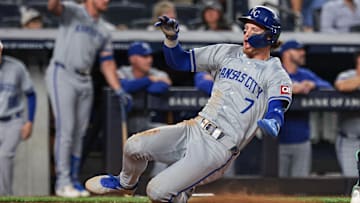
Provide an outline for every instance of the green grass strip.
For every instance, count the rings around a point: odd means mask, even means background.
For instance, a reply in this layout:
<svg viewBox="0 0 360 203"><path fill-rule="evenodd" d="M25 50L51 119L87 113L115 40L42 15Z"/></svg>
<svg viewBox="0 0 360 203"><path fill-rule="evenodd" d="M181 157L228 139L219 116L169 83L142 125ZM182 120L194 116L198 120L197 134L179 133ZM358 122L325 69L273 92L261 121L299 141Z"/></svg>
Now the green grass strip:
<svg viewBox="0 0 360 203"><path fill-rule="evenodd" d="M97 197L75 198L70 198L54 197L48 196L26 197L17 197L13 196L11 197L0 197L0 202L57 202L61 203L76 202L97 203L150 203L150 200L146 197Z"/></svg>
<svg viewBox="0 0 360 203"><path fill-rule="evenodd" d="M331 203L349 203L351 198L347 197L300 197L297 199L304 200L304 202L314 202Z"/></svg>

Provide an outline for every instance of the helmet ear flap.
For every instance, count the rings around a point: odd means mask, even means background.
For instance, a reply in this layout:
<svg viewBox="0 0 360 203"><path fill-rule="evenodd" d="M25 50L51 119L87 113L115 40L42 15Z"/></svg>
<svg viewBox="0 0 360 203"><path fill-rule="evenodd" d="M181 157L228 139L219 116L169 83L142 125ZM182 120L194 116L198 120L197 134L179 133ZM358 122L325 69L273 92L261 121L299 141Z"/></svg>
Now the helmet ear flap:
<svg viewBox="0 0 360 203"><path fill-rule="evenodd" d="M268 46L272 44L271 31L266 30L266 31L260 34L253 35L248 38L248 41L251 46L255 48L260 48Z"/></svg>

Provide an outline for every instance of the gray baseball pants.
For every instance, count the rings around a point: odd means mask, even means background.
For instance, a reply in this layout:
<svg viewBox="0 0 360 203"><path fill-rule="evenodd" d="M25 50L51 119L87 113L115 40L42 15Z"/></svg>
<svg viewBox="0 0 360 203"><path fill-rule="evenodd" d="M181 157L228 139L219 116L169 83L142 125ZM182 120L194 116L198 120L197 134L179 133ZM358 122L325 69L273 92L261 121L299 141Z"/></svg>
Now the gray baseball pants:
<svg viewBox="0 0 360 203"><path fill-rule="evenodd" d="M200 120L197 118L182 122L178 124L156 128L136 134L128 139L126 144L123 156L123 168L120 174L120 181L123 186L128 187L134 186L138 181L140 176L146 168L148 161L152 160L168 164L170 166L158 174L148 183L147 190L147 194L153 201L172 202L186 202L189 197L186 192L192 189L194 186L204 184L215 180L221 177L231 162L235 159L237 154L230 151L230 146L225 143L226 135L221 139L217 140L206 132L200 125Z"/></svg>
<svg viewBox="0 0 360 203"><path fill-rule="evenodd" d="M0 196L7 195L12 195L12 184L13 176L14 160L17 147L21 140L21 129L24 123L22 118L18 118L7 121L3 121L5 122L0 121L0 179Z"/></svg>
<svg viewBox="0 0 360 203"><path fill-rule="evenodd" d="M81 158L82 144L82 140L85 135L91 111L91 107L93 99L93 90L91 81L91 77L81 76L64 68L64 67L53 64L47 69L46 76L46 82L53 112L55 117L56 134L54 151L57 177L56 184L56 188L58 188L72 184L71 177L75 174L70 174L72 165L77 168L72 170L78 172L79 164L71 164L71 156L75 157L78 162Z"/></svg>

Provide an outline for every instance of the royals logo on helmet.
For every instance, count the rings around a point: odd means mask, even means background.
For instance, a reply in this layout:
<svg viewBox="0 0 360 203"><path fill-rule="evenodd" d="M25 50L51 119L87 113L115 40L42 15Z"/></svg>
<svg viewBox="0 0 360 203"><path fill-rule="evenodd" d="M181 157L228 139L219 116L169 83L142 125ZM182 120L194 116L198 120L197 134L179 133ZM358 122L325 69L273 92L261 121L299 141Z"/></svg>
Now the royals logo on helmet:
<svg viewBox="0 0 360 203"><path fill-rule="evenodd" d="M287 85L281 85L280 89L280 93L283 94L288 94L286 95L291 94L291 88Z"/></svg>

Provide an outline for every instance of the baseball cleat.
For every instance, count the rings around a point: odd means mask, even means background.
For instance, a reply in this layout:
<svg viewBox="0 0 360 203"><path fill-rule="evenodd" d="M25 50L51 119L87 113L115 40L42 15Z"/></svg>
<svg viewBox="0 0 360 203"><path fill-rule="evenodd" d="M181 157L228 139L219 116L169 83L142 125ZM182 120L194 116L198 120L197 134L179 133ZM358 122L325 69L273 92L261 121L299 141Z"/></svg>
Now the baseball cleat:
<svg viewBox="0 0 360 203"><path fill-rule="evenodd" d="M76 181L74 182L73 183L73 187L79 192L81 197L89 197L90 195L89 191L87 191L81 183L77 181Z"/></svg>
<svg viewBox="0 0 360 203"><path fill-rule="evenodd" d="M62 187L58 189L57 188L55 192L56 194L56 195L61 197L76 198L81 196L78 190L76 190L72 185L68 185L63 187Z"/></svg>
<svg viewBox="0 0 360 203"><path fill-rule="evenodd" d="M136 184L132 189L127 189L122 186L121 186L120 182L118 178L111 175L99 175L101 176L96 176L86 181L85 185L86 189L92 193L100 195L107 194L114 194L123 196L128 195L133 195L136 188Z"/></svg>

